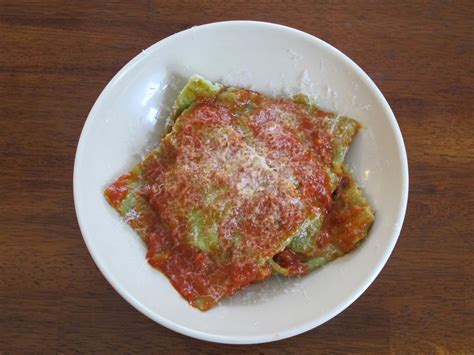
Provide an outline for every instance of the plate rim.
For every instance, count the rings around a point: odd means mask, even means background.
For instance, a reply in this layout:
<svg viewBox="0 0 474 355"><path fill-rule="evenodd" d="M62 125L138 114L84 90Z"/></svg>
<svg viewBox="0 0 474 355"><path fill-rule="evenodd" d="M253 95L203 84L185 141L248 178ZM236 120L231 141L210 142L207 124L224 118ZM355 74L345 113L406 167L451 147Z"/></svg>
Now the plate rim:
<svg viewBox="0 0 474 355"><path fill-rule="evenodd" d="M169 329L187 336L198 339L212 342L228 344L254 344L265 343L285 339L306 332L323 324L341 313L360 297L374 281L386 264L399 238L406 213L409 190L409 179L408 160L404 142L399 125L390 106L378 87L363 69L345 54L320 38L295 28L270 22L246 20L232 20L215 22L194 26L166 37L148 47L134 57L117 72L100 93L90 111L81 131L75 154L73 176L73 196L76 215L81 233L89 253L103 276L115 290L121 296L138 311L152 320ZM380 102L388 118L400 154L399 156L402 169L402 195L400 200L401 206L399 210L393 235L391 242L384 252L383 256L364 283L360 285L355 292L337 307L323 316L277 333L253 336L227 336L211 334L184 327L172 321L157 314L138 301L112 276L107 267L94 253L91 240L86 235L85 222L78 211L79 199L78 162L82 154L82 145L97 107L108 90L131 68L151 51L180 36L197 28L228 26L234 25L253 26L259 26L287 31L297 35L302 36L334 53L351 67L375 95Z"/></svg>

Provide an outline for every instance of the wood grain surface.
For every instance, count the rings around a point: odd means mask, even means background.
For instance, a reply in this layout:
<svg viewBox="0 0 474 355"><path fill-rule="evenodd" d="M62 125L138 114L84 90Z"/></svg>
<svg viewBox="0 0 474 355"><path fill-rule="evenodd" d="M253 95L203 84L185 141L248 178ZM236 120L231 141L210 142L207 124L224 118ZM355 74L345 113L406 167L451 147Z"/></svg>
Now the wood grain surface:
<svg viewBox="0 0 474 355"><path fill-rule="evenodd" d="M474 86L474 7L471 1L182 1L31 1L0 1L0 352L175 352L237 353L242 351L266 353L289 352L303 353L322 352L474 352ZM208 343L183 336L160 326L139 313L116 293L97 269L86 248L76 221L72 192L72 178L75 150L83 124L96 98L113 75L141 50L178 31L200 24L231 19L255 19L285 24L318 36L346 53L372 77L392 106L404 136L410 166L410 191L407 215L399 241L388 263L371 287L348 309L319 328L283 341L243 347Z"/></svg>

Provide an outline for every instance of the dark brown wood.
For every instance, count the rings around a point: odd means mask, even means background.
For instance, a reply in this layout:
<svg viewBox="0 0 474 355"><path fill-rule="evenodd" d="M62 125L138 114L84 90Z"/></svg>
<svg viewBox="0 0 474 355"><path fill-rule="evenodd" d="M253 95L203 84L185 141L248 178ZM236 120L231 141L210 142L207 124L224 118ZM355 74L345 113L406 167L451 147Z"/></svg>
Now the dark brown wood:
<svg viewBox="0 0 474 355"><path fill-rule="evenodd" d="M33 351L55 352L90 351L202 351L212 353L235 352L383 352L470 352L474 351L474 99L474 7L471 1L374 1L184 1L132 1L110 2L57 1L45 2L0 1L0 352ZM75 149L84 121L97 96L113 75L135 55L160 39L194 25L231 19L250 19L270 21L295 27L324 39L350 56L373 78L393 108L404 136L410 164L410 194L406 220L397 246L387 265L372 286L347 310L322 326L297 337L269 344L241 347L206 343L177 334L151 321L128 305L109 285L95 266L84 244L75 217L72 194L72 175Z"/></svg>

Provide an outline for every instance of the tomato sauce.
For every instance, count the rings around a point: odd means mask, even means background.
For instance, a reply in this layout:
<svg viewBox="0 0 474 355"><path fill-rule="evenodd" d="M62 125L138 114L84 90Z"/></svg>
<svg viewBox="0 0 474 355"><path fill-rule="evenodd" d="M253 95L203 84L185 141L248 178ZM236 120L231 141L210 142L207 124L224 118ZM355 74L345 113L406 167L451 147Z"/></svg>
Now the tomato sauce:
<svg viewBox="0 0 474 355"><path fill-rule="evenodd" d="M127 221L136 228L146 228L147 258L150 265L162 271L183 297L192 305L202 310L209 309L224 296L229 296L251 283L265 279L271 275L271 267L266 260L272 258L291 275L301 275L309 271L303 255L288 249L274 256L305 220L321 208L328 213L328 222L317 240L317 247L323 249L332 244L344 251L351 250L359 230L350 226L356 210L335 210L329 178L325 169L332 161L332 136L322 126L327 114L321 111L312 113L301 105L285 100L270 100L255 92L237 89L226 99L199 100L178 118L171 134L163 139L159 153L146 159L142 166L145 185L139 193L153 209L140 211L135 218ZM114 208L118 208L129 192L130 184L138 177L131 173L121 177L105 190L105 196ZM210 240L197 243L192 238L202 237L214 223L219 225L212 237L205 235ZM209 186L217 192L212 203L207 202ZM200 212L193 222L189 220L196 211ZM251 138L242 133L241 129L249 130ZM255 159L255 153L265 159Z"/></svg>
<svg viewBox="0 0 474 355"><path fill-rule="evenodd" d="M127 195L129 191L128 186L129 183L137 178L136 174L132 173L127 174L123 175L115 182L106 188L104 194L108 201L114 208L118 208L123 200Z"/></svg>
<svg viewBox="0 0 474 355"><path fill-rule="evenodd" d="M310 113L303 106L288 100L271 100L253 91L241 89L233 90L235 100L219 103L220 106L224 106L232 112L236 111L244 116L233 122L234 127L238 129L243 125L253 133L250 144L256 147L257 151L265 157L269 165L275 168L287 178L296 179L304 200L308 206L314 205L315 201L327 208L332 205L332 196L329 177L324 169L325 165L331 164L332 154L331 136L322 126L322 120L315 120L309 117ZM251 104L253 108L250 112L241 112L241 107L246 107Z"/></svg>
<svg viewBox="0 0 474 355"><path fill-rule="evenodd" d="M373 218L365 214L364 207L354 204L345 193L352 183L350 177L342 176L340 184L335 192L334 198L338 203L328 210L322 229L317 236L315 257L320 256L332 257L327 253L333 253L335 249L339 254L343 254L347 253L356 247L359 241L366 236L367 230L373 221ZM290 275L302 275L310 271L305 265L307 257L291 250L286 250L278 254L273 258L278 264L286 269Z"/></svg>
<svg viewBox="0 0 474 355"><path fill-rule="evenodd" d="M159 269L168 277L173 285L190 304L202 310L206 310L210 308L224 296L230 296L244 286L254 282L262 280L270 276L272 270L267 266L259 267L252 263L229 263L221 266L212 257L185 244L181 245L169 245L169 236L163 233L152 233L148 240L148 250L147 257L150 265Z"/></svg>
<svg viewBox="0 0 474 355"><path fill-rule="evenodd" d="M310 271L308 267L305 263L305 257L302 255L290 249L286 249L273 257L273 260L279 264L279 265L287 270L288 274L292 276L297 275L301 275L305 274Z"/></svg>
<svg viewBox="0 0 474 355"><path fill-rule="evenodd" d="M298 198L297 191L268 166L230 125L231 117L229 109L209 102L200 102L181 116L173 131L174 147L168 147L165 143L163 150L174 149L174 164L164 164L159 155L153 160L148 161L144 172L149 186L143 190L143 194L161 220L147 237L149 263L163 272L186 300L199 309L206 310L216 303L222 297L231 295L241 288L270 276L271 268L268 263L260 261L272 257L295 230L300 226L304 219L302 207L292 201ZM214 220L220 226L217 230L217 245L208 246L209 250L200 250L189 238L196 233L196 228L203 228L212 224ZM219 192L219 198L211 204L206 204L206 191L210 187ZM197 210L202 211L203 221L191 223L188 216ZM236 235L240 237L237 245L233 241ZM169 156L165 150L160 155Z"/></svg>

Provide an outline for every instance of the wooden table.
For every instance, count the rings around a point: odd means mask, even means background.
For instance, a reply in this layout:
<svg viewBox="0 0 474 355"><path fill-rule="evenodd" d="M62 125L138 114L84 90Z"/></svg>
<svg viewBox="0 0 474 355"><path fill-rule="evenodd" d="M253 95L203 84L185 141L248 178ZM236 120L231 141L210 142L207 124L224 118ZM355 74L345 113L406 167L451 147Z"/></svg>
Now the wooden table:
<svg viewBox="0 0 474 355"><path fill-rule="evenodd" d="M277 1L250 2L242 1L128 1L100 3L76 1L34 2L0 1L0 351L34 351L55 352L90 351L138 351L275 352L284 350L294 352L386 352L390 351L455 352L474 352L474 125L473 115L474 37L474 6L470 1L396 2L349 1L345 2ZM393 108L405 139L410 165L410 194L406 219L399 241L387 265L372 286L347 310L321 327L290 339L268 344L242 347L206 343L177 334L153 322L134 309L115 292L97 269L86 248L76 221L72 192L72 177L75 149L85 119L96 98L113 75L140 51L163 38L194 25L232 19L251 19L275 22L295 27L324 39L346 53L373 78Z"/></svg>

